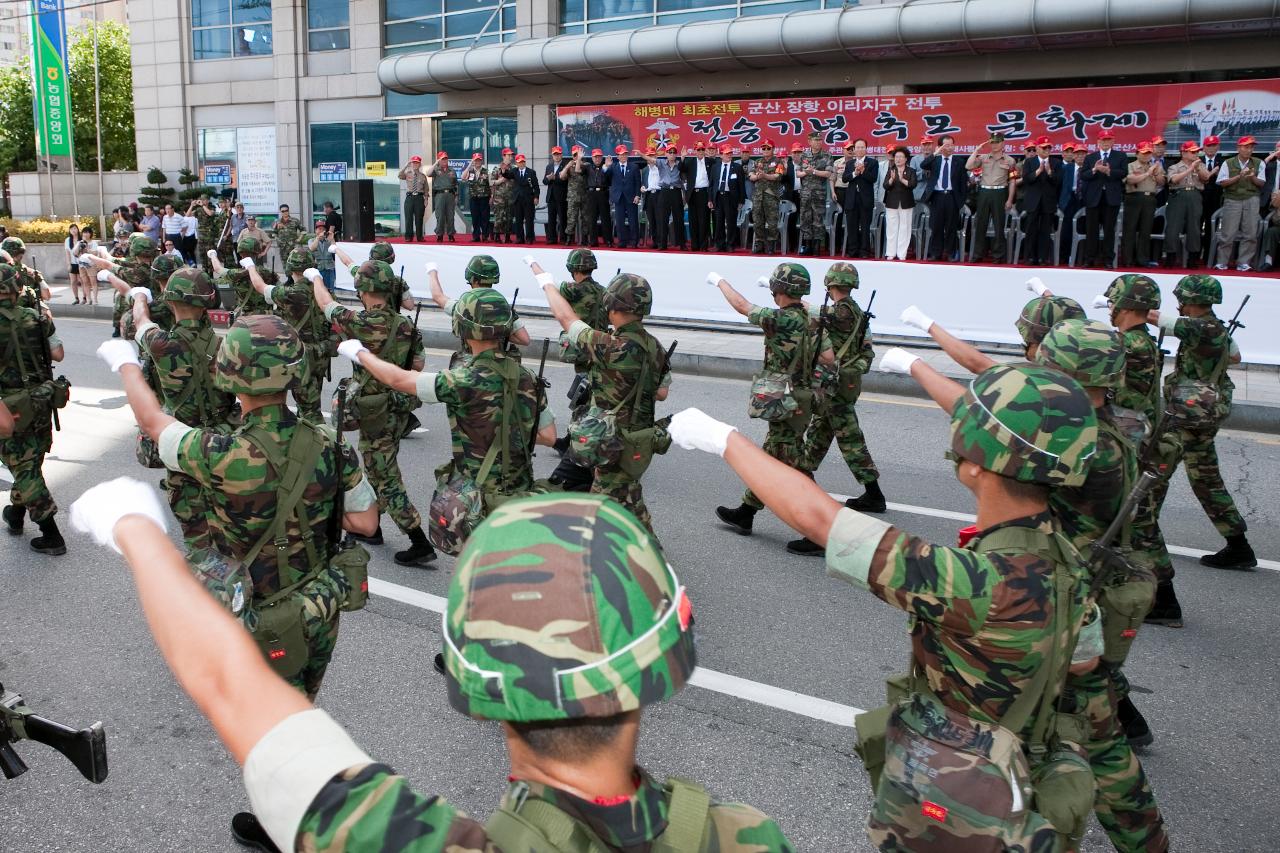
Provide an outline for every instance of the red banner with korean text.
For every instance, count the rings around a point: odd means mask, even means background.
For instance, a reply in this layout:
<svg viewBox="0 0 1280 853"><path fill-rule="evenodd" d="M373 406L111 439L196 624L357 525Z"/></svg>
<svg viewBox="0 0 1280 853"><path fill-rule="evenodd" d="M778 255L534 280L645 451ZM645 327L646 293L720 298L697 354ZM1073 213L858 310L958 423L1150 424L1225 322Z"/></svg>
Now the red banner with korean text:
<svg viewBox="0 0 1280 853"><path fill-rule="evenodd" d="M845 143L863 137L874 154L902 145L917 147L922 137L955 136L959 152L971 151L997 132L1004 134L1012 151L1020 151L1026 141L1047 134L1057 151L1065 143L1095 142L1100 131L1110 129L1120 150L1133 150L1139 142L1163 135L1173 152L1185 140L1201 141L1208 135L1220 135L1224 151L1233 151L1236 138L1245 134L1257 136L1259 152L1271 151L1280 135L1280 78L1212 83L880 96L839 96L558 107L559 141L567 154L575 143L611 155L619 144L634 152L674 144L684 153L699 142L733 146L738 153L758 154L762 140L770 139L778 150L806 143L809 132L820 131L829 150L841 151Z"/></svg>

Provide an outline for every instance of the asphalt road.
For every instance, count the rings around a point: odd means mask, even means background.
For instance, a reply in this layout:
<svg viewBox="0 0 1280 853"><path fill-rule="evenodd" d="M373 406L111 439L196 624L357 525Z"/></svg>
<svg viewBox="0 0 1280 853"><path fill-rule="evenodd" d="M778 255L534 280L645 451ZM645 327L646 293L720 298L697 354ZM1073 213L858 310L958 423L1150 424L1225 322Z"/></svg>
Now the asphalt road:
<svg viewBox="0 0 1280 853"><path fill-rule="evenodd" d="M63 369L75 386L46 468L71 550L62 559L36 555L19 538L0 542L0 679L44 715L78 726L101 719L109 732L110 779L90 786L60 756L37 744L18 746L32 771L0 786L0 851L230 851L229 816L248 804L236 767L164 667L138 610L129 575L118 557L70 530L64 510L91 484L123 474L158 479L133 461L133 424L117 379L91 354L108 330L102 322L63 320L58 324L69 353ZM640 760L659 776L676 773L698 779L721 799L748 801L775 817L800 850L870 850L862 830L870 798L847 714L882 703L884 677L903 668L908 654L902 615L868 594L826 577L821 562L782 551L792 533L767 512L758 516L755 536L738 537L714 521L715 504L737 504L742 486L720 459L677 449L657 459L645 479L647 498L665 548L694 601L704 682L647 711ZM1280 602L1280 515L1273 485L1280 479L1280 440L1265 435L1231 432L1218 438L1224 474L1251 527L1254 547L1272 566L1252 573L1219 573L1175 556L1186 629L1144 628L1128 672L1157 738L1142 756L1179 851L1271 851L1280 848L1272 795L1280 787L1276 615ZM474 814L487 815L505 787L504 754L497 731L453 712L429 661L440 644L435 596L446 596L454 561L442 556L435 571L396 566L390 555L407 541L387 522L388 544L374 550L373 576L388 583L364 611L343 616L340 642L319 700L371 754L395 766L423 792L438 792ZM911 508L888 513L893 523L948 543L974 506L943 458L947 418L921 400L868 395L860 409L889 501ZM764 426L745 417L745 382L677 376L664 412L695 404L760 441ZM429 501L433 469L450 451L444 411L426 406L419 414L428 431L405 443L401 459L420 509ZM1222 544L1179 474L1162 519L1171 545L1214 551ZM833 453L818 480L835 494L857 490L841 461ZM568 369L549 364L552 403L563 421ZM1106 836L1094 825L1083 849L1109 850ZM544 449L536 461L539 475L550 473L555 454ZM443 354L432 352L430 366L443 365Z"/></svg>

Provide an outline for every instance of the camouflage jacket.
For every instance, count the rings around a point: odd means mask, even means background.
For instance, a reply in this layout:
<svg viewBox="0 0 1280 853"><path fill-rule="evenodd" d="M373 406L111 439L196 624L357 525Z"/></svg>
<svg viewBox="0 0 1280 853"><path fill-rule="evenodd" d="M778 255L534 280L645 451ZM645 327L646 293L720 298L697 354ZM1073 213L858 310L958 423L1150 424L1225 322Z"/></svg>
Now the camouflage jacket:
<svg viewBox="0 0 1280 853"><path fill-rule="evenodd" d="M302 234L302 224L297 220L290 218L287 223L277 219L268 231L275 241L282 262L286 260L289 254L299 241Z"/></svg>
<svg viewBox="0 0 1280 853"><path fill-rule="evenodd" d="M51 372L45 362L42 337L49 339L51 346L59 346L53 321L36 310L7 301L0 303L0 392L14 392L51 378Z"/></svg>
<svg viewBox="0 0 1280 853"><path fill-rule="evenodd" d="M253 285L246 270L239 267L229 267L215 277L215 286L230 286L236 297L234 312L236 317L273 313L273 307ZM274 287L280 279L274 271L259 268L259 274L266 285Z"/></svg>
<svg viewBox="0 0 1280 853"><path fill-rule="evenodd" d="M411 789L408 782L386 765L374 763L352 767L335 776L316 796L300 822L296 843L298 850L393 849L407 853L445 850L472 853L499 853L500 849L488 836L483 824L465 815L441 797L424 797ZM528 799L546 800L585 825L610 849L627 853L650 853L653 841L667 829L667 803L663 787L638 767L636 795L621 803L601 805L540 784L529 783ZM709 853L790 853L794 848L774 821L752 807L740 804L713 803L708 814L710 824L705 849Z"/></svg>
<svg viewBox="0 0 1280 853"><path fill-rule="evenodd" d="M604 410L615 410L631 397L647 357L644 341L648 341L656 359L649 364L648 378L649 390L641 389L631 408L618 409L616 422L634 429L642 429L653 425L657 390L671 384L670 370L663 347L644 327L639 321L624 325L612 333L594 330L582 319L571 325L567 335L589 363L593 403Z"/></svg>
<svg viewBox="0 0 1280 853"><path fill-rule="evenodd" d="M1068 659L1085 612L1084 567L1076 554L1071 569L1077 582L1066 623L1074 628L1056 636L1053 629L1056 595L1053 584L1054 563L1032 554L996 550L977 552L982 539L1005 527L1024 527L1051 534L1057 526L1050 511L1001 523L980 532L968 548L942 547L906 533L882 521L841 508L830 531L826 551L828 574L866 588L885 602L908 613L913 658L944 705L981 722L1000 722L1019 696L1033 684L1037 671L1056 650L1059 663ZM1034 714L1019 734L1025 740L1034 724Z"/></svg>
<svg viewBox="0 0 1280 853"><path fill-rule="evenodd" d="M166 330L155 324L145 324L136 332L136 339L143 352L155 367L166 411L184 424L217 429L226 425L235 403L235 396L219 390L213 385L212 377L217 354L221 341L205 315L198 319L178 320L171 329ZM203 378L190 392L186 390L196 375L193 346L205 352L206 363L198 366ZM179 407L174 405L185 393L187 397Z"/></svg>
<svg viewBox="0 0 1280 853"><path fill-rule="evenodd" d="M43 288L45 281L41 273L37 270L24 264L15 264L15 268L20 291L19 304L24 307L30 308L37 311L41 308Z"/></svg>
<svg viewBox="0 0 1280 853"><path fill-rule="evenodd" d="M490 174L487 169L481 168L472 170L472 177L468 178L465 182L471 198L487 198L491 195Z"/></svg>
<svg viewBox="0 0 1280 853"><path fill-rule="evenodd" d="M801 177L801 195L806 198L823 200L827 199L830 178L824 178L814 175L809 175ZM825 150L816 155L807 150L802 159L802 168L806 165L811 167L816 171L830 171L832 167L832 158Z"/></svg>
<svg viewBox="0 0 1280 853"><path fill-rule="evenodd" d="M1140 325L1122 332L1122 339L1126 354L1124 384L1116 389L1114 398L1116 405L1142 413L1154 427L1161 412L1160 401L1160 378L1162 358L1156 340L1150 333L1145 325Z"/></svg>
<svg viewBox="0 0 1280 853"><path fill-rule="evenodd" d="M1227 332L1227 324L1211 312L1201 317L1178 317L1174 320L1162 315L1161 327L1179 339L1174 371L1165 378L1166 387L1181 379L1208 380L1218 368L1224 356L1231 351L1232 341ZM1231 399L1234 385L1224 366L1219 383L1219 389L1228 403Z"/></svg>
<svg viewBox="0 0 1280 853"><path fill-rule="evenodd" d="M848 345L839 368L854 368L864 373L869 369L874 359L874 350L870 342L870 336L865 334L861 347L855 350L853 343L849 343L849 338L855 334L859 328L865 313L851 296L840 299L827 306L826 321L824 326L825 336L829 344L837 354ZM810 318L816 322L821 316L821 307L815 306L810 309Z"/></svg>
<svg viewBox="0 0 1280 853"><path fill-rule="evenodd" d="M1095 454L1090 460L1086 481L1079 486L1063 486L1053 489L1050 494L1050 508L1064 533L1081 554L1087 553L1091 543L1100 538L1117 514L1137 478L1137 456L1135 447L1120 434L1113 418L1110 405L1095 409L1098 420L1098 431Z"/></svg>
<svg viewBox="0 0 1280 853"><path fill-rule="evenodd" d="M490 174L491 196L498 201L510 201L512 197L514 189L514 185L512 181L501 177L503 172L509 167L505 164L491 168Z"/></svg>
<svg viewBox="0 0 1280 853"><path fill-rule="evenodd" d="M445 403L451 432L454 471L479 481L479 473L490 447L499 437L499 426L507 430L507 468L505 482L502 473L502 452L501 448L486 480L478 484L486 491L512 492L529 490L533 483L529 442L536 419L540 428L550 422L551 414L546 408L546 395L542 395L542 408L535 411L537 377L515 360L495 349L473 354L465 363L438 373L423 373L419 381L419 398L428 403ZM502 424L503 395L506 382L504 371L518 380L513 423Z"/></svg>
<svg viewBox="0 0 1280 853"><path fill-rule="evenodd" d="M749 322L763 329L765 336L765 351L762 369L767 372L786 373L791 371L793 381L801 382L808 373L815 346L810 315L802 304L798 303L784 308L754 306L748 316ZM831 345L824 333L824 341L817 344L822 351ZM803 355L796 361L797 350L803 346Z"/></svg>
<svg viewBox="0 0 1280 853"><path fill-rule="evenodd" d="M210 519L209 539L214 550L231 560L241 561L275 522L276 494L282 472L274 470L264 453L245 433L264 435L284 456L295 430L309 427L282 403L258 408L244 415L244 424L231 434L172 424L162 433L159 443L160 458L169 469L185 473L205 487ZM249 568L255 598L261 599L294 582L317 567L309 564L299 514L304 514L315 552L327 560L326 534L339 483L333 430L326 426L312 426L321 432L325 443L297 510L286 523L288 577L280 578L274 546L262 550ZM370 505L365 481L353 446L345 444L341 486L348 494L347 511L358 511ZM359 497L349 495L359 489Z"/></svg>
<svg viewBox="0 0 1280 853"><path fill-rule="evenodd" d="M390 308L377 308L365 310L356 310L331 302L326 308L325 317L336 325L343 338L357 339L374 354L397 366L404 367L409 348L413 346L414 354L409 367L419 371L425 363L425 349L420 335L415 340L412 321ZM386 390L385 386L373 379L365 368L357 365L352 372L363 394L380 393Z"/></svg>
<svg viewBox="0 0 1280 853"><path fill-rule="evenodd" d="M609 325L607 312L603 304L605 289L590 276L579 283L571 280L560 283L559 293L569 304L577 316L595 330L607 333ZM585 372L589 367L590 362L575 346L565 359L572 357L576 368L580 372Z"/></svg>
<svg viewBox="0 0 1280 853"><path fill-rule="evenodd" d="M777 157L761 157L756 160L748 174L777 175L777 168L781 165L785 174L785 162ZM782 180L767 180L762 177L755 182L754 192L758 194L764 194L776 199L780 198L782 194L783 184Z"/></svg>
<svg viewBox="0 0 1280 853"><path fill-rule="evenodd" d="M139 261L125 259L120 261L116 274L131 287L147 287L152 294L152 299L147 309L152 322L166 331L174 326L175 320L172 310L166 301L160 298L166 282L158 280L152 272L149 264ZM124 313L124 328L127 336L134 337L137 331L131 309Z"/></svg>
<svg viewBox="0 0 1280 853"><path fill-rule="evenodd" d="M286 273L281 284L274 285L269 291L269 300L277 308L277 313L292 325L304 343L310 345L328 345L332 330L323 313L317 306L312 283L304 278L295 281L291 274Z"/></svg>
<svg viewBox="0 0 1280 853"><path fill-rule="evenodd" d="M200 244L212 245L217 242L227 219L227 215L216 209L211 210L198 205L192 212L197 221L197 239Z"/></svg>

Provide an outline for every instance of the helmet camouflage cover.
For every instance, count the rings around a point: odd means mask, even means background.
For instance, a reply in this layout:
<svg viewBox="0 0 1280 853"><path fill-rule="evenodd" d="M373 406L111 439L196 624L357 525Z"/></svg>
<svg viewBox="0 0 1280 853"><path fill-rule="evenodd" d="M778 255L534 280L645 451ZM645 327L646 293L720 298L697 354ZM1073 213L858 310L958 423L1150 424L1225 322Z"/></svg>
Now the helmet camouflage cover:
<svg viewBox="0 0 1280 853"><path fill-rule="evenodd" d="M180 259L168 254L160 254L153 260L150 267L153 281L163 287L173 273L184 267L184 263Z"/></svg>
<svg viewBox="0 0 1280 853"><path fill-rule="evenodd" d="M1175 287L1174 295L1180 305L1209 305L1220 304L1223 300L1222 285L1216 277L1208 275L1188 275L1181 278Z"/></svg>
<svg viewBox="0 0 1280 853"><path fill-rule="evenodd" d="M292 250L287 259L284 266L286 272L302 272L317 265L313 252L303 246Z"/></svg>
<svg viewBox="0 0 1280 853"><path fill-rule="evenodd" d="M157 247L155 241L151 238L143 234L135 234L130 237L128 244L128 256L130 259L139 258L145 258L156 255Z"/></svg>
<svg viewBox="0 0 1280 853"><path fill-rule="evenodd" d="M852 289L857 289L859 285L859 275L855 266L847 262L836 262L831 265L824 277L824 288L833 286Z"/></svg>
<svg viewBox="0 0 1280 853"><path fill-rule="evenodd" d="M1036 363L1056 368L1070 376L1086 388L1119 388L1124 382L1126 357L1123 343L1119 334L1110 326L1096 320L1063 320L1055 325L1044 338L1033 359Z"/></svg>
<svg viewBox="0 0 1280 853"><path fill-rule="evenodd" d="M811 281L809 273L806 268L801 265L792 263L782 263L776 266L769 279L769 290L775 294L784 294L792 297L799 298L809 294L811 289Z"/></svg>
<svg viewBox="0 0 1280 853"><path fill-rule="evenodd" d="M500 340L511 334L513 320L511 306L502 294L491 288L480 288L467 291L458 298L453 310L452 321L454 335L466 340Z"/></svg>
<svg viewBox="0 0 1280 853"><path fill-rule="evenodd" d="M300 371L303 352L303 345L298 334L288 322L276 315L260 314L238 318L227 333L218 354L214 377L214 385L227 393L259 396L283 392L289 388Z"/></svg>
<svg viewBox="0 0 1280 853"><path fill-rule="evenodd" d="M650 313L652 305L652 291L646 279L639 275L622 273L615 276L608 285L602 301L606 311L616 311L645 317Z"/></svg>
<svg viewBox="0 0 1280 853"><path fill-rule="evenodd" d="M382 261L389 264L394 262L395 258L395 254L394 249L391 244L384 242L377 242L370 248L369 259Z"/></svg>
<svg viewBox="0 0 1280 853"><path fill-rule="evenodd" d="M951 421L951 449L946 456L956 461L968 460L991 472L1020 481L1053 486L1078 486L1084 482L1096 446L1097 420L1091 401L1076 381L1051 368L1024 363L993 366L975 377L953 409Z"/></svg>
<svg viewBox="0 0 1280 853"><path fill-rule="evenodd" d="M247 235L242 235L238 240L236 244L236 251L240 256L245 257L256 256L260 251L262 247L260 242L257 238Z"/></svg>
<svg viewBox="0 0 1280 853"><path fill-rule="evenodd" d="M1112 305L1113 309L1125 309L1146 311L1159 309L1161 302L1161 294L1158 284L1148 276L1140 274L1125 274L1115 278L1107 290L1105 295Z"/></svg>
<svg viewBox="0 0 1280 853"><path fill-rule="evenodd" d="M593 252L589 249L574 249L568 256L566 264L566 268L571 272L590 272L598 268L597 260Z"/></svg>
<svg viewBox="0 0 1280 853"><path fill-rule="evenodd" d="M219 303L219 296L215 287L206 273L198 268L190 268L183 266L167 278L162 297L165 301L181 303L206 308L216 308Z"/></svg>
<svg viewBox="0 0 1280 853"><path fill-rule="evenodd" d="M1069 297L1057 296L1039 296L1027 303L1022 310L1016 323L1016 327L1025 345L1039 344L1053 326L1065 319L1085 319L1086 315L1079 303Z"/></svg>
<svg viewBox="0 0 1280 853"><path fill-rule="evenodd" d="M0 244L0 249L6 252L12 256L16 256L25 252L25 244L23 240L15 236L11 236L4 239Z"/></svg>
<svg viewBox="0 0 1280 853"><path fill-rule="evenodd" d="M500 272L498 264L491 255L473 255L465 270L466 280L470 283L478 281L482 286L491 286L500 280Z"/></svg>
<svg viewBox="0 0 1280 853"><path fill-rule="evenodd" d="M399 280L390 266L386 262L374 260L366 260L358 269L355 278L355 288L357 292L388 295L393 296L399 292Z"/></svg>
<svg viewBox="0 0 1280 853"><path fill-rule="evenodd" d="M5 263L0 263L0 297L10 298L19 296L20 288L16 269L12 265Z"/></svg>
<svg viewBox="0 0 1280 853"><path fill-rule="evenodd" d="M613 716L670 697L685 685L696 664L689 599L651 534L623 507L605 496L559 493L513 500L495 509L470 537L459 558L450 588L443 628L449 699L454 708L475 718L527 722Z"/></svg>

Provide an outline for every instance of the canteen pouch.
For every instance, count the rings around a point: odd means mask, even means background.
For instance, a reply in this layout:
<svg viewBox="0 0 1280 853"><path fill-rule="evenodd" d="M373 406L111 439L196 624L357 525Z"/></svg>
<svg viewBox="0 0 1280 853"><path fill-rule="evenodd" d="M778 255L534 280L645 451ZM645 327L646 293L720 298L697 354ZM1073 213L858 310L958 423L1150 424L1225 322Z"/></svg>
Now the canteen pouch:
<svg viewBox="0 0 1280 853"><path fill-rule="evenodd" d="M390 394L386 392L358 395L355 399L355 414L358 424L358 429L364 434L372 436L380 435L386 428L390 413Z"/></svg>
<svg viewBox="0 0 1280 853"><path fill-rule="evenodd" d="M910 677L909 673L902 673L886 679L886 693L889 704L855 716L854 724L858 739L854 749L862 760L869 777L873 794L877 790L885 757L885 734L890 714L898 703L908 695Z"/></svg>
<svg viewBox="0 0 1280 853"><path fill-rule="evenodd" d="M816 393L812 388L793 388L792 395L796 402L796 409L792 416L786 420L788 425L797 435L803 435L813 415Z"/></svg>
<svg viewBox="0 0 1280 853"><path fill-rule="evenodd" d="M369 584L368 565L371 556L364 547L349 540L344 540L338 551L331 557L329 565L332 570L342 577L345 584L344 599L340 609L345 612L353 612L363 609L367 604Z"/></svg>
<svg viewBox="0 0 1280 853"><path fill-rule="evenodd" d="M24 389L3 396L3 402L10 411L15 423L13 432L15 436L23 435L34 430L37 425L43 422L48 422L49 415L45 407L39 400L34 398L30 390Z"/></svg>
<svg viewBox="0 0 1280 853"><path fill-rule="evenodd" d="M633 479L639 480L650 465L655 454L660 432L665 434L665 430L656 426L638 430L627 431L622 434L622 447L618 460L618 468ZM666 443L669 448L670 441L668 436Z"/></svg>
<svg viewBox="0 0 1280 853"><path fill-rule="evenodd" d="M609 468L617 464L623 451L623 440L618 430L616 412L592 404L582 417L571 423L568 433L568 455L573 462L584 467Z"/></svg>
<svg viewBox="0 0 1280 853"><path fill-rule="evenodd" d="M753 375L748 406L748 417L755 419L761 419L771 422L785 421L794 416L799 405L793 393L792 374L781 372L762 371Z"/></svg>
<svg viewBox="0 0 1280 853"><path fill-rule="evenodd" d="M161 469L165 467L158 454L158 448L156 443L140 426L137 431L137 436L135 446L135 456L139 464L143 467L153 469Z"/></svg>
<svg viewBox="0 0 1280 853"><path fill-rule="evenodd" d="M845 403L857 401L862 389L862 378L866 371L855 364L840 368L833 392L836 399Z"/></svg>
<svg viewBox="0 0 1280 853"><path fill-rule="evenodd" d="M397 391L392 391L388 393L388 403L389 411L394 414L407 414L412 412L421 407L423 404L422 400L413 394L408 394Z"/></svg>
<svg viewBox="0 0 1280 853"><path fill-rule="evenodd" d="M281 678L288 679L297 675L307 663L309 654L303 623L303 597L296 592L292 592L273 602L269 599L262 604L255 606L256 623L252 633L270 666Z"/></svg>
<svg viewBox="0 0 1280 853"><path fill-rule="evenodd" d="M466 540L484 518L484 497L477 483L466 476L454 474L454 465L452 460L437 468L435 472L437 484L430 503L428 531L429 539L436 548L452 556L457 556Z"/></svg>
<svg viewBox="0 0 1280 853"><path fill-rule="evenodd" d="M1063 839L1065 849L1077 849L1086 831L1088 817L1093 809L1095 794L1094 776L1087 759L1063 742L1032 770L1035 810L1050 823Z"/></svg>
<svg viewBox="0 0 1280 853"><path fill-rule="evenodd" d="M349 388L344 410L339 409L339 396L336 388L332 397L331 406L335 428L339 428L343 431L351 431L360 429L357 413L358 410L352 395L358 393L359 386Z"/></svg>
<svg viewBox="0 0 1280 853"><path fill-rule="evenodd" d="M1119 666L1125 661L1145 617L1153 605L1156 587L1156 578L1148 568L1134 565L1127 576L1117 582L1105 586L1097 593L1097 603L1103 614L1103 626L1104 648L1102 660L1108 664Z"/></svg>
<svg viewBox="0 0 1280 853"><path fill-rule="evenodd" d="M1204 380L1183 379L1172 383L1166 388L1166 411L1171 418L1177 422L1195 424L1211 424L1218 421L1225 413L1220 415L1219 410L1220 393L1215 384Z"/></svg>

